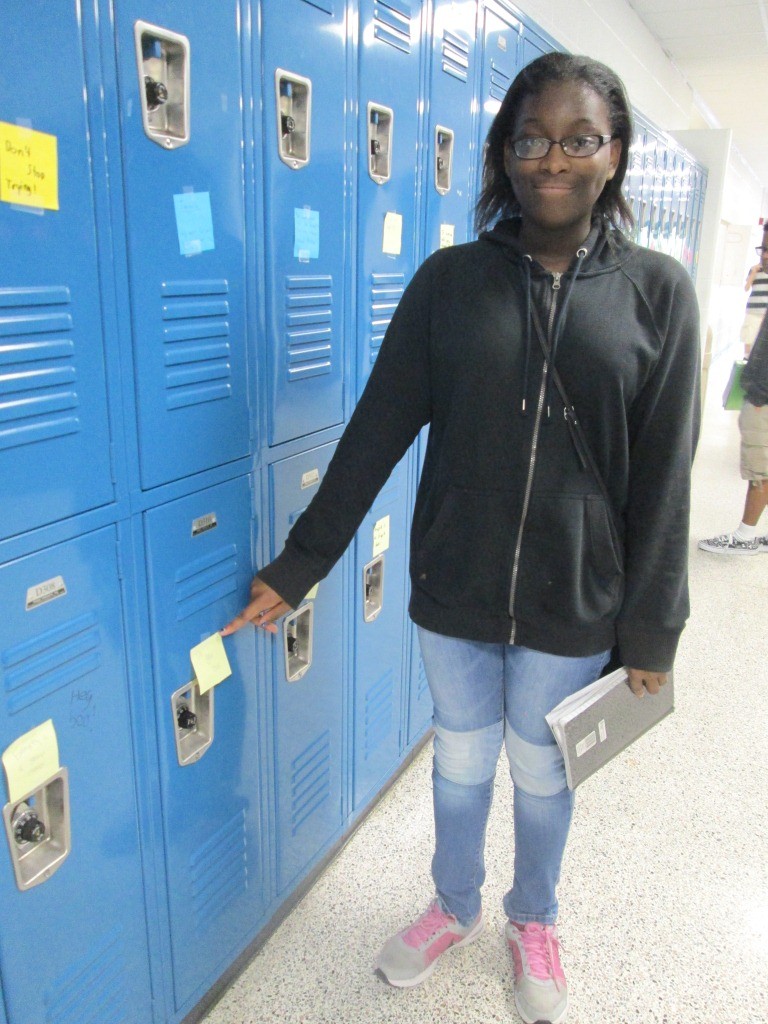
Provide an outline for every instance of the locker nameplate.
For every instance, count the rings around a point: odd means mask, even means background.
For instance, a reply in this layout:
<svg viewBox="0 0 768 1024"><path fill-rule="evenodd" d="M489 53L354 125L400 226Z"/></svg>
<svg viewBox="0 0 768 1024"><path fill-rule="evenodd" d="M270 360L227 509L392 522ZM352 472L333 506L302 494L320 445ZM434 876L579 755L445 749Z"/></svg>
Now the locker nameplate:
<svg viewBox="0 0 768 1024"><path fill-rule="evenodd" d="M313 469L303 474L301 480L301 489L305 489L319 483L320 479L319 469Z"/></svg>
<svg viewBox="0 0 768 1024"><path fill-rule="evenodd" d="M26 603L25 607L27 611L31 610L58 598L65 596L67 592L66 586L62 576L58 576L44 582L28 588L26 596Z"/></svg>
<svg viewBox="0 0 768 1024"><path fill-rule="evenodd" d="M193 537L209 531L217 527L218 523L216 513L210 513L193 520L192 525L191 533Z"/></svg>

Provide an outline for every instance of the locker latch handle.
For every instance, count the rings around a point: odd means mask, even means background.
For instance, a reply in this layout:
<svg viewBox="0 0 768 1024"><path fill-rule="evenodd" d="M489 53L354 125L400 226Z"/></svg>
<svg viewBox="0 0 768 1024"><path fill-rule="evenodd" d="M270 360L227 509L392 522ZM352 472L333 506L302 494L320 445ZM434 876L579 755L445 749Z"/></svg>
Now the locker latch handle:
<svg viewBox="0 0 768 1024"><path fill-rule="evenodd" d="M134 26L135 45L143 126L146 136L164 149L172 150L187 144L190 138L190 45L187 37L138 19Z"/></svg>
<svg viewBox="0 0 768 1024"><path fill-rule="evenodd" d="M296 682L304 676L312 664L313 644L313 615L314 603L310 601L302 605L295 611L284 619L283 626L283 641L286 678L288 682Z"/></svg>
<svg viewBox="0 0 768 1024"><path fill-rule="evenodd" d="M389 180L391 176L394 118L394 113L391 108L370 102L367 106L367 127L369 174L372 180L378 184L383 184Z"/></svg>
<svg viewBox="0 0 768 1024"><path fill-rule="evenodd" d="M71 841L68 777L67 769L63 767L33 790L3 807L3 819L17 887L23 892L42 884L55 873L70 853Z"/></svg>
<svg viewBox="0 0 768 1024"><path fill-rule="evenodd" d="M183 767L196 763L211 746L214 736L214 686L201 694L198 683L195 679L171 694L171 707L175 744L178 764Z"/></svg>
<svg viewBox="0 0 768 1024"><path fill-rule="evenodd" d="M447 194L451 189L454 142L454 132L450 129L438 125L435 129L435 160L434 183L437 192L441 195Z"/></svg>
<svg viewBox="0 0 768 1024"><path fill-rule="evenodd" d="M363 567L363 616L365 622L372 622L377 618L383 608L384 586L384 555L383 553Z"/></svg>
<svg viewBox="0 0 768 1024"><path fill-rule="evenodd" d="M307 165L310 159L312 86L311 80L278 67L275 72L275 84L278 152L281 160L292 169L297 170Z"/></svg>

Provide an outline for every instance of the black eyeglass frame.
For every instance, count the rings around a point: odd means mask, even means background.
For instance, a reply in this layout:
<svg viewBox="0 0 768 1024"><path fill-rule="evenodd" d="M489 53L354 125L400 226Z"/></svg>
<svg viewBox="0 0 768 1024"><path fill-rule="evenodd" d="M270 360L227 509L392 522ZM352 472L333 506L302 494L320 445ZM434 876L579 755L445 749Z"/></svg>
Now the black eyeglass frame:
<svg viewBox="0 0 768 1024"><path fill-rule="evenodd" d="M604 146L619 136L613 135L605 135L594 133L576 133L559 140L553 140L543 137L523 136L509 141L516 158L523 160L531 160L542 159L548 155L553 145L559 145L567 157L574 159L580 159L592 157ZM598 139L598 144L592 152L579 154L569 153L565 147L573 140L580 138ZM535 156L523 155L517 151L517 144L523 142L531 143L540 141L548 143L548 149L543 153Z"/></svg>
<svg viewBox="0 0 768 1024"><path fill-rule="evenodd" d="M768 246L757 246L756 245L755 250L758 255L762 255L764 253L768 253Z"/></svg>

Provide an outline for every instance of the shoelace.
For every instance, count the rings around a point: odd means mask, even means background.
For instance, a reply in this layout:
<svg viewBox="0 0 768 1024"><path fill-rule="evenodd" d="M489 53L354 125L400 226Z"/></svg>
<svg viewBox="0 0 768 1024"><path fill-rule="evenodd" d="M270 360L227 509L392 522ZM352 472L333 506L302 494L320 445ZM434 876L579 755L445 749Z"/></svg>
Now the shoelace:
<svg viewBox="0 0 768 1024"><path fill-rule="evenodd" d="M530 974L539 980L554 981L558 989L561 987L559 976L560 971L555 969L555 965L559 965L559 941L555 936L552 929L533 923L520 932Z"/></svg>
<svg viewBox="0 0 768 1024"><path fill-rule="evenodd" d="M435 932L445 927L451 918L442 911L437 902L433 903L418 922L413 925L408 931L406 938L408 945L419 946L433 937Z"/></svg>

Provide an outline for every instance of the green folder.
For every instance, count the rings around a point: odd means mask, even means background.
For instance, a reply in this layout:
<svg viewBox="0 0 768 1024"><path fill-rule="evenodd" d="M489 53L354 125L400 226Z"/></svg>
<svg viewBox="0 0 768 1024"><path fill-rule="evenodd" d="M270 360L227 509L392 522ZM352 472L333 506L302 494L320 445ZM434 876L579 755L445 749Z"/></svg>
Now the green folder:
<svg viewBox="0 0 768 1024"><path fill-rule="evenodd" d="M726 410L737 411L741 409L744 401L745 395L741 382L742 373L747 361L737 360L733 365L730 376L723 395L723 408Z"/></svg>

